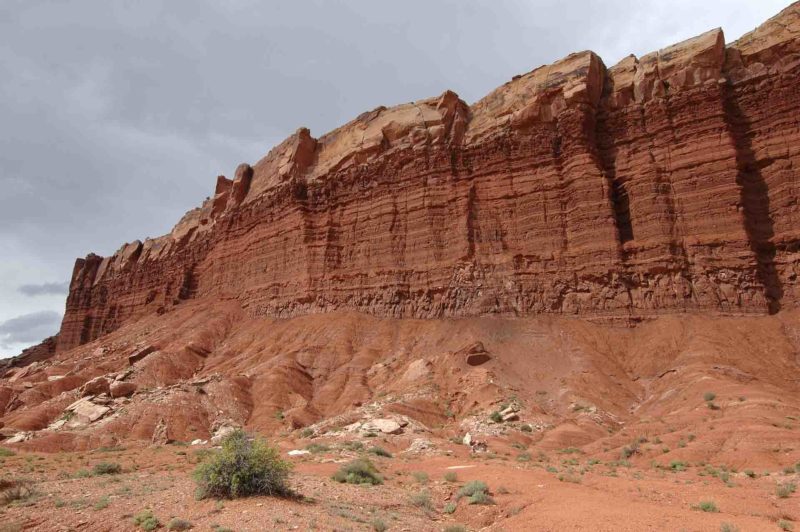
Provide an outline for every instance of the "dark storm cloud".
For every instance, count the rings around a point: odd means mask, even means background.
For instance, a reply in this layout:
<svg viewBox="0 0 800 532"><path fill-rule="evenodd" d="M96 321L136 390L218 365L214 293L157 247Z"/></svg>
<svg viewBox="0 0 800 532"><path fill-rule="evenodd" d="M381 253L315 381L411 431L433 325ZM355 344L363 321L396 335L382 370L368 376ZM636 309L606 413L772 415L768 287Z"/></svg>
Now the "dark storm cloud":
<svg viewBox="0 0 800 532"><path fill-rule="evenodd" d="M629 52L641 54L720 25L737 35L778 11L784 2L736 0L713 2L553 1L502 1L408 0L404 2L246 1L3 0L0 12L0 197L0 248L6 253L0 266L0 319L37 309L16 287L45 278L63 278L71 272L74 259L93 251L107 256L125 242L162 234L213 190L216 174L231 174L238 162L254 162L301 125L317 136L378 105L393 105L454 90L471 103L512 77L581 49L595 49L610 66ZM63 301L52 296L46 308L63 310Z"/></svg>
<svg viewBox="0 0 800 532"><path fill-rule="evenodd" d="M26 284L19 287L18 291L23 294L29 296L67 294L69 287L69 282L64 282L60 283L56 282L49 282L51 283L33 284Z"/></svg>
<svg viewBox="0 0 800 532"><path fill-rule="evenodd" d="M60 327L61 316L58 312L50 311L38 311L13 318L0 323L0 346L7 347L17 344L31 344L36 343L47 337L56 333Z"/></svg>

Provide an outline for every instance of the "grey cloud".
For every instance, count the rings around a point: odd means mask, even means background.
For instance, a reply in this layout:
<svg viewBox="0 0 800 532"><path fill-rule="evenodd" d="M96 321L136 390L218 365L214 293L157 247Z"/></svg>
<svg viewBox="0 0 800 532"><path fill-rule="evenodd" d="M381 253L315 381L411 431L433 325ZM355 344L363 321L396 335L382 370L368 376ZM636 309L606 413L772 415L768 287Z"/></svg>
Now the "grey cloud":
<svg viewBox="0 0 800 532"><path fill-rule="evenodd" d="M56 333L60 327L61 316L58 312L50 311L39 311L15 317L0 323L0 347L9 348L17 344L32 344Z"/></svg>
<svg viewBox="0 0 800 532"><path fill-rule="evenodd" d="M64 295L68 292L69 286L69 282L47 282L49 283L35 284L27 284L21 285L18 289L19 292L27 296L50 295Z"/></svg>

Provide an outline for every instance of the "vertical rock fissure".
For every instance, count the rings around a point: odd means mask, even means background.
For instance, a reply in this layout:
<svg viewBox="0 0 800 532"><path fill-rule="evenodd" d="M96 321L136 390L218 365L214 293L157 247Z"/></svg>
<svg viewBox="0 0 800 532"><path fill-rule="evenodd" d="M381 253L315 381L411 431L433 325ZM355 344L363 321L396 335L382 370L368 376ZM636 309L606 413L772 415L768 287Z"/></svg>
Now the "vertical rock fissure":
<svg viewBox="0 0 800 532"><path fill-rule="evenodd" d="M616 171L616 161L617 149L612 135L607 126L607 113L602 110L597 113L596 122L595 140L602 171L607 181L614 220L617 230L618 243L622 245L634 238L629 202L628 192L626 186L626 182L618 177ZM624 249L620 251L624 260Z"/></svg>
<svg viewBox="0 0 800 532"><path fill-rule="evenodd" d="M478 210L476 188L474 181L470 187L468 193L466 213L467 248L467 254L466 259L474 259L475 255L476 222L478 215Z"/></svg>
<svg viewBox="0 0 800 532"><path fill-rule="evenodd" d="M772 240L774 233L773 221L770 212L769 188L762 174L754 152L750 136L751 126L750 122L740 107L733 85L729 81L723 88L724 117L736 152L737 174L736 180L740 191L740 207L742 211L744 227L750 248L756 259L756 277L762 285L770 314L777 313L780 309L783 292L782 285L775 267L776 246Z"/></svg>

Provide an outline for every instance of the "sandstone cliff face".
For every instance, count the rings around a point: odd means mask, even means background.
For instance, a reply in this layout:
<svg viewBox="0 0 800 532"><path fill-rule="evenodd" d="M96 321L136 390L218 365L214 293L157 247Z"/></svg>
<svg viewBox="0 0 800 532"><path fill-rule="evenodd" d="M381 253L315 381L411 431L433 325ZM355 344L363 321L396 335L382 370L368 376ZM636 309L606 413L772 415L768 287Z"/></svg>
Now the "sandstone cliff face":
<svg viewBox="0 0 800 532"><path fill-rule="evenodd" d="M609 69L592 52L582 52L515 78L470 107L449 90L437 98L374 110L317 139L302 128L254 165L240 165L233 180L219 176L214 197L186 215L167 236L125 245L110 258L91 255L76 262L58 345L62 351L98 337L143 313L162 312L188 298L237 300L250 316L286 317L348 308L381 316L430 318L492 314L515 315L554 313L630 322L658 314L699 310L727 313L766 313L797 304L800 228L797 202L800 150L800 4L795 4L727 48L720 29L639 58L631 56Z"/></svg>

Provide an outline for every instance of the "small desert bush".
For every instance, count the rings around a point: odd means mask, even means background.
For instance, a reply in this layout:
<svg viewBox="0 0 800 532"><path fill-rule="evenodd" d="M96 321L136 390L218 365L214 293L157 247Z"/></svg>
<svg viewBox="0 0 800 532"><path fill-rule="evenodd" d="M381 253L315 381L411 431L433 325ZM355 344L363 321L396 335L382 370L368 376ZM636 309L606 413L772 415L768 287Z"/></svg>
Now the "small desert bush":
<svg viewBox="0 0 800 532"><path fill-rule="evenodd" d="M367 452L369 453L377 456L390 458L393 456L390 452L379 446L374 446L370 448L369 448Z"/></svg>
<svg viewBox="0 0 800 532"><path fill-rule="evenodd" d="M354 452L363 450L364 446L362 442L358 441L351 441L345 442L340 446L345 450L354 451Z"/></svg>
<svg viewBox="0 0 800 532"><path fill-rule="evenodd" d="M445 528L443 532L467 532L467 528L462 525L450 525Z"/></svg>
<svg viewBox="0 0 800 532"><path fill-rule="evenodd" d="M492 422L497 423L501 423L502 421L502 417L499 411L495 411L491 413L489 417Z"/></svg>
<svg viewBox="0 0 800 532"><path fill-rule="evenodd" d="M708 402L712 401L716 398L716 394L713 392L705 392L703 398L704 400Z"/></svg>
<svg viewBox="0 0 800 532"><path fill-rule="evenodd" d="M326 452L330 450L330 448L328 445L319 443L313 443L306 446L306 450L310 451L312 453L316 454Z"/></svg>
<svg viewBox="0 0 800 532"><path fill-rule="evenodd" d="M457 507L456 504L451 502L452 503L448 503L444 506L443 511L446 514L453 514L456 510Z"/></svg>
<svg viewBox="0 0 800 532"><path fill-rule="evenodd" d="M412 475L417 482L423 484L428 482L429 480L429 476L426 472L420 471L415 471L411 473L413 474Z"/></svg>
<svg viewBox="0 0 800 532"><path fill-rule="evenodd" d="M24 480L0 480L0 506L4 506L16 503L20 503L25 501L34 496L35 492L32 482Z"/></svg>
<svg viewBox="0 0 800 532"><path fill-rule="evenodd" d="M790 483L781 484L777 486L776 491L776 495L780 498L787 498L796 491L796 485L792 482L788 482Z"/></svg>
<svg viewBox="0 0 800 532"><path fill-rule="evenodd" d="M371 521L371 523L372 529L376 532L384 532L388 530L388 526L383 520L376 518Z"/></svg>
<svg viewBox="0 0 800 532"><path fill-rule="evenodd" d="M166 529L173 531L184 531L189 530L194 527L191 522L187 520L178 518L172 518L168 523Z"/></svg>
<svg viewBox="0 0 800 532"><path fill-rule="evenodd" d="M108 507L110 503L110 500L108 496L102 496L94 505L94 509L98 511L104 509Z"/></svg>
<svg viewBox="0 0 800 532"><path fill-rule="evenodd" d="M457 493L457 501L464 497L468 497L469 501L469 504L493 504L494 501L490 497L488 492L489 490L488 486L485 482L478 480L467 482Z"/></svg>
<svg viewBox="0 0 800 532"><path fill-rule="evenodd" d="M684 471L688 467L688 463L678 460L674 460L670 462L670 469L677 472L678 471Z"/></svg>
<svg viewBox="0 0 800 532"><path fill-rule="evenodd" d="M151 531L155 530L160 526L160 522L157 517L153 514L152 510L147 509L140 512L134 516L133 521L134 526L146 531Z"/></svg>
<svg viewBox="0 0 800 532"><path fill-rule="evenodd" d="M720 532L739 532L739 528L735 525L730 523L722 523L720 526Z"/></svg>
<svg viewBox="0 0 800 532"><path fill-rule="evenodd" d="M445 481L450 482L457 482L458 478L457 473L453 471L450 471L445 473L444 477Z"/></svg>
<svg viewBox="0 0 800 532"><path fill-rule="evenodd" d="M714 501L702 501L697 505L692 508L705 512L714 513L720 512Z"/></svg>
<svg viewBox="0 0 800 532"><path fill-rule="evenodd" d="M17 454L12 450L4 447L0 447L0 457L9 457L14 456Z"/></svg>
<svg viewBox="0 0 800 532"><path fill-rule="evenodd" d="M533 430L531 425L527 424L524 424L520 426L520 431L529 433Z"/></svg>
<svg viewBox="0 0 800 532"><path fill-rule="evenodd" d="M236 430L222 440L222 449L211 456L195 470L194 477L198 485L197 498L215 497L220 498L233 498L254 495L286 496L291 493L288 483L288 477L292 466L289 462L282 460L277 449L270 446L261 438L250 439L243 430Z"/></svg>
<svg viewBox="0 0 800 532"><path fill-rule="evenodd" d="M121 466L117 463L101 462L102 463L95 464L92 471L93 475L108 475L119 474L122 470Z"/></svg>
<svg viewBox="0 0 800 532"><path fill-rule="evenodd" d="M383 478L377 469L371 461L365 458L361 458L350 462L342 466L332 477L337 482L352 484L368 484L377 485L383 483Z"/></svg>
<svg viewBox="0 0 800 532"><path fill-rule="evenodd" d="M411 495L410 499L412 504L416 507L429 511L433 510L433 504L431 498L430 493L426 491L422 491Z"/></svg>

